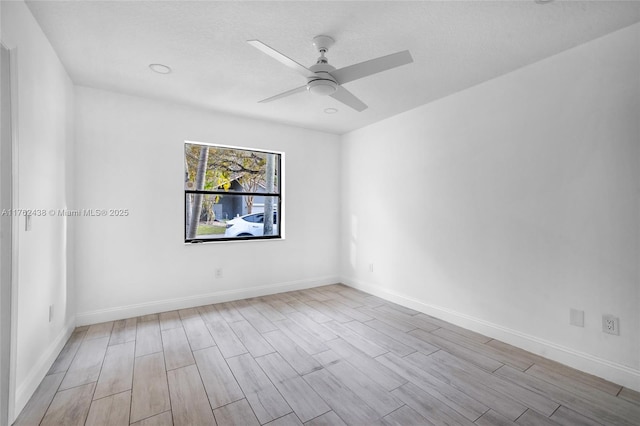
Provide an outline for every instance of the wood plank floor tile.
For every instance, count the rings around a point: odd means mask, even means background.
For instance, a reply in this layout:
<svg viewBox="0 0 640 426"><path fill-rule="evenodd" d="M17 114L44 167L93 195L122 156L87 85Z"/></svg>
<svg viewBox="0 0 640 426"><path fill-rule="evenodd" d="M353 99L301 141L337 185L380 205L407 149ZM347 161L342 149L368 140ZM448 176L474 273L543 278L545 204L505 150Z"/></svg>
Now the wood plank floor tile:
<svg viewBox="0 0 640 426"><path fill-rule="evenodd" d="M265 333L271 331L277 330L276 326L262 314L251 305L244 301L235 301L231 303L250 324L257 330L261 333Z"/></svg>
<svg viewBox="0 0 640 426"><path fill-rule="evenodd" d="M375 330L398 341L407 346L425 354L429 354L437 351L441 348L436 347L436 346L415 337L407 333L402 332L390 325L377 319L365 323L365 324Z"/></svg>
<svg viewBox="0 0 640 426"><path fill-rule="evenodd" d="M294 412L299 420L303 422L310 420L331 410L329 406L324 401L301 377L295 377L279 382L275 382L274 385Z"/></svg>
<svg viewBox="0 0 640 426"><path fill-rule="evenodd" d="M617 396L619 397L635 404L640 405L640 392L624 387Z"/></svg>
<svg viewBox="0 0 640 426"><path fill-rule="evenodd" d="M587 387L594 388L600 391L616 396L621 392L622 386L616 384L606 380L577 370L553 361L537 356L535 356L535 361L532 363L544 368L546 370L559 374L568 378L579 386L586 385Z"/></svg>
<svg viewBox="0 0 640 426"><path fill-rule="evenodd" d="M297 414L291 413L265 424L265 426L301 426L303 425L296 415Z"/></svg>
<svg viewBox="0 0 640 426"><path fill-rule="evenodd" d="M316 311L331 319L336 322L342 323L352 321L352 318L344 314L332 307L326 304L326 302L321 302L313 300L315 301L306 302L305 305L308 305Z"/></svg>
<svg viewBox="0 0 640 426"><path fill-rule="evenodd" d="M193 352L201 376L212 408L217 408L244 398L244 395L222 355L217 347L212 347Z"/></svg>
<svg viewBox="0 0 640 426"><path fill-rule="evenodd" d="M270 297L266 302L277 311L284 315L293 312L297 312L297 310L293 307L283 300Z"/></svg>
<svg viewBox="0 0 640 426"><path fill-rule="evenodd" d="M258 419L261 424L267 423L291 412L291 409L275 388L266 389L253 393L246 393L246 398Z"/></svg>
<svg viewBox="0 0 640 426"><path fill-rule="evenodd" d="M394 310L399 312L400 313L405 315L414 316L420 314L420 312L404 306L389 302L386 302L385 305Z"/></svg>
<svg viewBox="0 0 640 426"><path fill-rule="evenodd" d="M440 329L433 331L432 334L441 337L473 351L495 360L503 364L506 364L523 371L529 368L532 364L527 361L523 361L521 357L516 356L497 350L490 346L473 340L447 329L441 328Z"/></svg>
<svg viewBox="0 0 640 426"><path fill-rule="evenodd" d="M269 320L274 322L286 319L286 317L280 312L267 303L263 301L259 301L251 305Z"/></svg>
<svg viewBox="0 0 640 426"><path fill-rule="evenodd" d="M365 313L347 305L337 300L330 300L323 303L341 313L349 317L353 320L364 322L374 319ZM363 306L356 303L356 307ZM341 299L347 300L351 300L343 298Z"/></svg>
<svg viewBox="0 0 640 426"><path fill-rule="evenodd" d="M214 305L217 310L226 322L231 323L237 321L243 320L245 319L237 309L233 305L231 302L227 302Z"/></svg>
<svg viewBox="0 0 640 426"><path fill-rule="evenodd" d="M532 410L528 410L516 420L516 424L524 426L557 426L557 423L542 415Z"/></svg>
<svg viewBox="0 0 640 426"><path fill-rule="evenodd" d="M479 426L515 426L516 423L506 418L493 410L490 410L484 414L478 420L474 423Z"/></svg>
<svg viewBox="0 0 640 426"><path fill-rule="evenodd" d="M83 331L74 331L53 364L48 373L49 374L53 374L67 371L73 360L83 340L87 330Z"/></svg>
<svg viewBox="0 0 640 426"><path fill-rule="evenodd" d="M200 425L215 425L215 419L200 376L196 365L189 365L189 366L178 368L167 372L174 426L189 425L197 426Z"/></svg>
<svg viewBox="0 0 640 426"><path fill-rule="evenodd" d="M477 341L479 343L486 343L493 339L489 337L481 334L455 325L443 320L421 313L412 317L416 320L422 320L423 324L426 323L432 324L438 327L447 329L463 336L469 339Z"/></svg>
<svg viewBox="0 0 640 426"><path fill-rule="evenodd" d="M331 300L331 296L326 294L327 293L314 289L308 289L304 291L314 300L320 301L324 301Z"/></svg>
<svg viewBox="0 0 640 426"><path fill-rule="evenodd" d="M281 382L288 379L299 377L299 375L282 357L279 353L275 352L270 354L257 358L255 360L271 381L273 383Z"/></svg>
<svg viewBox="0 0 640 426"><path fill-rule="evenodd" d="M563 406L560 406L553 414L550 418L552 420L556 423L563 426L601 426L601 423L597 422Z"/></svg>
<svg viewBox="0 0 640 426"><path fill-rule="evenodd" d="M112 329L114 324L112 320L111 322L107 322L91 325L87 331L85 336L85 340L93 339L97 338L110 337Z"/></svg>
<svg viewBox="0 0 640 426"><path fill-rule="evenodd" d="M357 309L364 312L373 318L390 326L405 333L417 329L418 327L396 316L395 317L391 314L375 309L367 307L362 307ZM437 330L437 327L432 328Z"/></svg>
<svg viewBox="0 0 640 426"><path fill-rule="evenodd" d="M346 426L346 424L334 411L330 411L316 418L305 423L304 422L305 426Z"/></svg>
<svg viewBox="0 0 640 426"><path fill-rule="evenodd" d="M131 424L131 426L173 426L173 420L171 411L167 411L162 413L139 421Z"/></svg>
<svg viewBox="0 0 640 426"><path fill-rule="evenodd" d="M79 386L57 392L40 425L45 426L80 426L84 425L90 408L92 397L95 387L95 383L89 383L84 385Z"/></svg>
<svg viewBox="0 0 640 426"><path fill-rule="evenodd" d="M297 311L293 312L287 314L287 318L291 319L305 329L319 340L325 342L337 338L337 335L321 325L324 322L331 321L331 319L327 317L327 321L318 322L309 315L310 310L301 312Z"/></svg>
<svg viewBox="0 0 640 426"><path fill-rule="evenodd" d="M227 363L242 390L245 394L250 393L255 393L261 390L270 388L274 385L272 383L254 359L248 353L227 359Z"/></svg>
<svg viewBox="0 0 640 426"><path fill-rule="evenodd" d="M159 319L161 331L176 328L182 327L182 323L178 311L170 311L168 312L164 312L159 314Z"/></svg>
<svg viewBox="0 0 640 426"><path fill-rule="evenodd" d="M60 390L69 389L84 384L97 381L99 376L109 340L109 336L83 341L60 386Z"/></svg>
<svg viewBox="0 0 640 426"><path fill-rule="evenodd" d="M407 380L386 367L373 358L368 356L342 339L336 339L327 343L340 359L344 359L354 368L358 370L363 374L371 379L388 391L392 390L408 382Z"/></svg>
<svg viewBox="0 0 640 426"><path fill-rule="evenodd" d="M136 350L135 357L143 356L154 353L163 351L160 327L157 319L143 320L139 318L137 325L136 342Z"/></svg>
<svg viewBox="0 0 640 426"><path fill-rule="evenodd" d="M372 380L365 375L361 374L345 361L340 361L325 367L329 372L339 379L340 383L346 386L367 403L378 415L381 418L401 407L403 403Z"/></svg>
<svg viewBox="0 0 640 426"><path fill-rule="evenodd" d="M47 375L40 384L16 420L13 426L23 426L38 425L43 418L61 383L64 377L64 372Z"/></svg>
<svg viewBox="0 0 640 426"><path fill-rule="evenodd" d="M278 353L301 375L303 375L315 370L322 368L320 364L310 355L283 333L278 330L266 333L262 335Z"/></svg>
<svg viewBox="0 0 640 426"><path fill-rule="evenodd" d="M435 324L428 319L429 317L422 315L410 315L404 314L393 308L388 305L390 304L386 304L372 309L375 311L381 312L386 314L388 318L390 318L409 323L427 332L432 331L440 327L441 325Z"/></svg>
<svg viewBox="0 0 640 426"><path fill-rule="evenodd" d="M504 393L526 405L547 416L552 414L558 409L559 404L540 394L529 390L515 384L496 375L491 374L467 362L457 358L445 351L438 351L430 356L433 360L441 365L445 365L452 368L470 375L483 384L497 391Z"/></svg>
<svg viewBox="0 0 640 426"><path fill-rule="evenodd" d="M137 322L136 317L127 319L115 321L113 327L110 338L109 345L116 345L129 342L136 340Z"/></svg>
<svg viewBox="0 0 640 426"><path fill-rule="evenodd" d="M152 321L158 321L159 319L159 315L156 313L152 313L154 314L149 314L137 317L137 318L139 322Z"/></svg>
<svg viewBox="0 0 640 426"><path fill-rule="evenodd" d="M195 363L190 346L184 330L181 326L180 328L173 328L161 331L165 361L167 371L193 364Z"/></svg>
<svg viewBox="0 0 640 426"><path fill-rule="evenodd" d="M357 425L366 425L371 424L379 419L373 408L369 406L351 390L344 385L327 370L323 369L303 376L304 380L316 391L338 416L348 424Z"/></svg>
<svg viewBox="0 0 640 426"><path fill-rule="evenodd" d="M204 322L225 321L224 317L220 313L216 308L215 305L207 305L196 308L201 318Z"/></svg>
<svg viewBox="0 0 640 426"><path fill-rule="evenodd" d="M475 400L459 390L425 372L425 371L413 365L407 361L393 354L389 353L376 358L380 362L395 372L418 386L423 390L446 404L463 415L470 420L473 421L489 409L488 407Z"/></svg>
<svg viewBox="0 0 640 426"><path fill-rule="evenodd" d="M276 351L249 322L245 320L233 322L229 325L244 346L254 358L274 352Z"/></svg>
<svg viewBox="0 0 640 426"><path fill-rule="evenodd" d="M289 319L276 322L275 324L284 334L301 347L309 354L314 354L325 351L329 349L322 341L317 339L317 337L295 322Z"/></svg>
<svg viewBox="0 0 640 426"><path fill-rule="evenodd" d="M365 338L348 328L342 324L333 321L323 324L323 325L328 328L338 336L371 357L375 357L388 352L388 350Z"/></svg>
<svg viewBox="0 0 640 426"><path fill-rule="evenodd" d="M386 303L386 301L375 296L369 295L365 293L351 289L347 288L339 292L343 296L354 300L360 302L364 306L373 307L377 307L382 305Z"/></svg>
<svg viewBox="0 0 640 426"><path fill-rule="evenodd" d="M342 357L332 350L328 350L326 351L312 356L320 363L321 366L326 367L332 364L343 360Z"/></svg>
<svg viewBox="0 0 640 426"><path fill-rule="evenodd" d="M164 412L171 409L167 379L163 353L160 352L140 357L135 358L131 411L131 422L135 422Z"/></svg>
<svg viewBox="0 0 640 426"><path fill-rule="evenodd" d="M482 368L489 372L493 372L502 366L503 364L496 360L488 357L458 344L417 328L416 330L409 332L409 334L426 342L445 350L450 353Z"/></svg>
<svg viewBox="0 0 640 426"><path fill-rule="evenodd" d="M246 348L239 339L227 322L219 321L209 323L205 323L210 332L222 355L226 358L233 357L248 352Z"/></svg>
<svg viewBox="0 0 640 426"><path fill-rule="evenodd" d="M121 424L165 426L176 424L228 424L284 426L289 424L370 426L400 424L476 426L487 425L637 426L640 418L640 393L433 317L339 284L159 313L76 328L39 387L14 424Z"/></svg>
<svg viewBox="0 0 640 426"><path fill-rule="evenodd" d="M290 318L293 313L303 314L318 324L321 324L325 322L331 321L334 319L321 311L327 307L326 306L315 300L309 303L305 303L297 301L288 302L287 306L293 308L284 314Z"/></svg>
<svg viewBox="0 0 640 426"><path fill-rule="evenodd" d="M91 404L86 422L86 426L120 426L129 424L129 419L131 395L130 390L116 394L100 399L94 400ZM133 360L133 352L132 357Z"/></svg>
<svg viewBox="0 0 640 426"><path fill-rule="evenodd" d="M506 417L514 421L520 417L527 409L527 407L504 393L495 390L484 385L482 381L476 379L464 370L456 369L449 366L441 364L423 354L417 353L403 358L414 366L421 369L441 381L455 388L481 403Z"/></svg>
<svg viewBox="0 0 640 426"><path fill-rule="evenodd" d="M227 359L227 362L260 423L267 423L291 412L291 408L289 406L250 354L245 354Z"/></svg>
<svg viewBox="0 0 640 426"><path fill-rule="evenodd" d="M494 373L513 381L519 385L535 392L540 393L572 410L605 424L632 426L631 425L637 426L637 422L627 420L619 415L615 408L603 406L590 400L586 400L568 391L537 377L505 365Z"/></svg>
<svg viewBox="0 0 640 426"><path fill-rule="evenodd" d="M392 338L385 334L381 333L365 324L358 321L352 321L343 325L350 329L369 341L373 341L379 346L399 356L403 357L416 351L415 349L404 344L397 340Z"/></svg>
<svg viewBox="0 0 640 426"><path fill-rule="evenodd" d="M132 388L133 373L135 349L135 342L130 342L117 345L109 346L107 350L94 395L94 400L126 391Z"/></svg>
<svg viewBox="0 0 640 426"><path fill-rule="evenodd" d="M392 394L421 415L434 425L450 425L473 426L473 422L468 419L441 400L426 392L412 383L408 383L392 391Z"/></svg>
<svg viewBox="0 0 640 426"><path fill-rule="evenodd" d="M541 366L535 365L526 371L527 374L536 377L565 390L593 404L605 409L614 411L618 416L632 422L637 422L640 418L640 406L634 404L595 388L584 388L578 381Z"/></svg>
<svg viewBox="0 0 640 426"><path fill-rule="evenodd" d="M182 324L192 350L197 350L209 347L214 346L215 342L202 318L195 308L188 310L180 310L179 313L182 320Z"/></svg>
<svg viewBox="0 0 640 426"><path fill-rule="evenodd" d="M330 294L330 298L329 302L333 303L336 302L341 306L345 306L353 310L354 309L364 306L364 305L361 301L348 298L342 295L340 291L334 291L330 293L324 293L326 294ZM360 319L354 317L354 319L365 321L371 319L371 318L366 319L361 317ZM342 308L338 308L339 310Z"/></svg>
<svg viewBox="0 0 640 426"><path fill-rule="evenodd" d="M434 425L430 422L421 415L411 408L405 405L401 407L383 418L385 425L394 426L421 425Z"/></svg>
<svg viewBox="0 0 640 426"><path fill-rule="evenodd" d="M239 425L248 426L259 426L260 424L246 399L242 399L240 400L223 406L214 410L214 415L218 426L235 426Z"/></svg>

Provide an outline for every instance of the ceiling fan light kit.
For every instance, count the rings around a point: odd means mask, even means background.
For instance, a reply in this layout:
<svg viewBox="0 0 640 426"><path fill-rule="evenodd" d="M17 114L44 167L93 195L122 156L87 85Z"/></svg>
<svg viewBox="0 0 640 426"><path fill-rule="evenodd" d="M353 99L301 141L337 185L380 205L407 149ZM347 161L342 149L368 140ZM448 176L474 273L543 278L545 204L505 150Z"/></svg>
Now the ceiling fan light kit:
<svg viewBox="0 0 640 426"><path fill-rule="evenodd" d="M337 83L330 80L321 79L317 79L308 82L306 86L308 91L316 95L325 96L331 95L336 92L337 88Z"/></svg>
<svg viewBox="0 0 640 426"><path fill-rule="evenodd" d="M413 62L412 58L408 50L385 56L338 69L329 64L325 55L335 42L333 38L325 35L320 35L313 38L312 44L321 55L315 64L307 68L258 40L248 40L249 44L282 63L286 66L295 70L307 79L307 84L260 101L260 103L270 102L305 90L315 95L330 96L342 103L360 112L367 108L367 105L342 86L342 84Z"/></svg>

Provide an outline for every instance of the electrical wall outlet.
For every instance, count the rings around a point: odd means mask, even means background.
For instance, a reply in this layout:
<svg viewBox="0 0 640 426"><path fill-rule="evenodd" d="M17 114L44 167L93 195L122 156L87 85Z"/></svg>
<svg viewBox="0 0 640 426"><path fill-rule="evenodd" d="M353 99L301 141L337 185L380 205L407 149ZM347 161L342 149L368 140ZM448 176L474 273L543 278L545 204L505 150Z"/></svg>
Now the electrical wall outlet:
<svg viewBox="0 0 640 426"><path fill-rule="evenodd" d="M616 335L620 335L619 326L619 318L612 315L606 314L602 316L602 322L603 332L609 334Z"/></svg>
<svg viewBox="0 0 640 426"><path fill-rule="evenodd" d="M54 313L54 305L49 305L49 322L52 322Z"/></svg>
<svg viewBox="0 0 640 426"><path fill-rule="evenodd" d="M215 271L215 278L218 279L223 277L223 269L221 268L216 268Z"/></svg>
<svg viewBox="0 0 640 426"><path fill-rule="evenodd" d="M374 266L372 262L370 263L369 264L369 272L373 272L374 268Z"/></svg>
<svg viewBox="0 0 640 426"><path fill-rule="evenodd" d="M584 327L584 311L571 308L570 311L570 324L579 327Z"/></svg>

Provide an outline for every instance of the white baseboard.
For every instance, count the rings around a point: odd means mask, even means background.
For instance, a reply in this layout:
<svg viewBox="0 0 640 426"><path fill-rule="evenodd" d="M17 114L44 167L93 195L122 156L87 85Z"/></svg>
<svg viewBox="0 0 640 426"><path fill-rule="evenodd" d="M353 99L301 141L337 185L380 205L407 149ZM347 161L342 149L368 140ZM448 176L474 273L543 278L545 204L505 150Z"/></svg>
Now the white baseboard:
<svg viewBox="0 0 640 426"><path fill-rule="evenodd" d="M53 364L75 328L75 323L72 321L66 324L54 341L49 347L41 356L36 363L31 369L29 373L23 382L17 386L15 400L14 412L17 417L23 409L42 381Z"/></svg>
<svg viewBox="0 0 640 426"><path fill-rule="evenodd" d="M217 303L262 296L338 283L340 278L332 276L272 284L242 289L221 291L193 296L154 301L118 307L78 313L76 317L77 326L87 325L129 318L144 315Z"/></svg>
<svg viewBox="0 0 640 426"><path fill-rule="evenodd" d="M499 325L441 307L374 285L357 280L343 277L340 281L344 284L401 305L449 322L456 325L482 334L587 373L597 376L634 390L640 391L640 370L636 369L563 346L550 341Z"/></svg>

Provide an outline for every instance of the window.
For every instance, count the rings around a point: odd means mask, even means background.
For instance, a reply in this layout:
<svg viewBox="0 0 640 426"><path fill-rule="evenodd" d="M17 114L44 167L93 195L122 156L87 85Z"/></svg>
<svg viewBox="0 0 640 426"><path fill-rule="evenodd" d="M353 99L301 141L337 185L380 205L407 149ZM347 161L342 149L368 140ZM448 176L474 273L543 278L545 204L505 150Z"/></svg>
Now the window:
<svg viewBox="0 0 640 426"><path fill-rule="evenodd" d="M282 165L284 153L280 153L235 147L185 142L185 242L194 243L209 241L249 240L262 239L282 239L283 231ZM270 216L264 213L271 211Z"/></svg>

